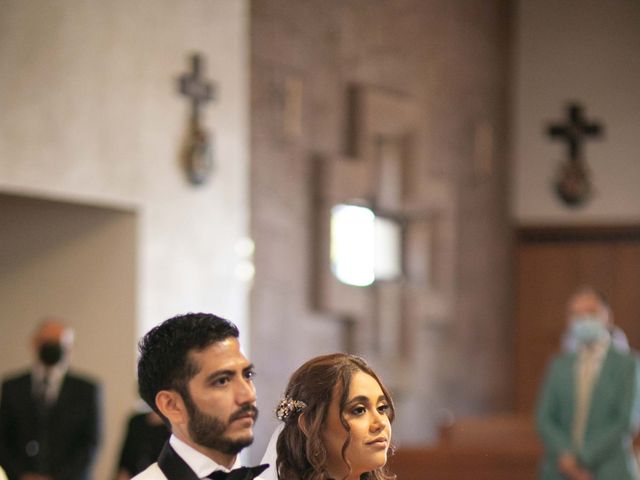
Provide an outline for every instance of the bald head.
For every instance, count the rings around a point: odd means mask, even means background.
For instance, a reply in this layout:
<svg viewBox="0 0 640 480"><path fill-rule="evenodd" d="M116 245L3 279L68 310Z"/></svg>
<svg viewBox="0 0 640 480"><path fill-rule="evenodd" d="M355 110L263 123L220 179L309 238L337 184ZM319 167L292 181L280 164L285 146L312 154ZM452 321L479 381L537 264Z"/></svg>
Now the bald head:
<svg viewBox="0 0 640 480"><path fill-rule="evenodd" d="M32 337L32 345L34 353L39 361L46 366L51 366L67 360L70 351L73 345L74 331L61 320L56 318L45 318L37 327Z"/></svg>

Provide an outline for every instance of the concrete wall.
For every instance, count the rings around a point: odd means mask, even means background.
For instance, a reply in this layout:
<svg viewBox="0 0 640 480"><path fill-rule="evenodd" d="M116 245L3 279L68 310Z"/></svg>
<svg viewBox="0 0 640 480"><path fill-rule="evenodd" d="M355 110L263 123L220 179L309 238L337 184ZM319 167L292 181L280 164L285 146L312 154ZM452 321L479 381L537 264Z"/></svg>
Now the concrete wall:
<svg viewBox="0 0 640 480"><path fill-rule="evenodd" d="M117 0L109 1L63 0L59 2L0 0L0 192L126 209L137 217L135 302L137 306L136 325L127 330L129 338L118 347L133 350L138 335L159 321L179 312L205 310L224 315L238 323L246 335L247 284L235 275L242 260L235 249L248 232L248 2L244 0ZM189 68L188 57L195 50L206 57L205 75L217 84L217 99L205 110L204 121L215 136L216 167L210 183L196 189L188 184L180 166L179 155L189 114L188 101L177 93L176 79ZM108 392L115 378L121 376L132 390L133 353L128 353L123 364L84 365L103 382ZM119 441L124 417L106 425L107 442L96 479L107 479L114 464L114 446ZM79 333L78 340L87 351L104 350L103 337ZM16 344L25 344L24 331L10 328L7 317L0 317L2 328ZM130 395L123 398L109 397L107 408L133 407ZM21 318L28 323L34 318Z"/></svg>
<svg viewBox="0 0 640 480"><path fill-rule="evenodd" d="M640 219L640 198L637 187L640 183L640 88L640 3L634 0L616 0L605 2L594 0L571 0L559 2L551 0L520 0L517 4L515 55L514 102L511 114L514 126L513 147L512 214L519 224L544 223L637 223ZM564 206L555 197L551 186L559 165L567 156L565 145L545 135L547 124L566 120L565 104L569 101L577 101L585 106L587 119L600 121L605 129L604 139L586 141L585 154L595 188L594 198L582 208L571 209Z"/></svg>

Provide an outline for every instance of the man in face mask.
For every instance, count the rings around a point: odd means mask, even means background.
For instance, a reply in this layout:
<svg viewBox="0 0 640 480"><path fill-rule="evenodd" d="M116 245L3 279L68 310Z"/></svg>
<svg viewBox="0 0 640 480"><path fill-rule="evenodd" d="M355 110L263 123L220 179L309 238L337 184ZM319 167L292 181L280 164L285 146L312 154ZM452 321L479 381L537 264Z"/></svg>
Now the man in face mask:
<svg viewBox="0 0 640 480"><path fill-rule="evenodd" d="M90 468L94 459L99 437L99 391L95 382L69 372L69 357L73 343L74 332L60 320L50 318L41 322L34 332L31 343L34 359L32 370L6 380L3 384L0 402L0 463L6 471L9 480L84 480L90 478Z"/></svg>
<svg viewBox="0 0 640 480"><path fill-rule="evenodd" d="M589 335L596 335L602 329L601 322L594 323L587 321L591 318L602 319L609 333L611 343L611 347L623 352L628 352L630 349L627 337L623 330L614 324L610 307L603 294L589 287L585 287L572 296L567 308L568 325L562 338L561 345L563 350L576 352L584 343L584 339L588 340Z"/></svg>
<svg viewBox="0 0 640 480"><path fill-rule="evenodd" d="M545 457L543 461L540 478L545 480L560 479L582 480L615 479L625 480L639 478L631 447L631 438L634 427L634 406L637 402L637 360L627 349L613 345L611 333L613 327L609 307L602 294L591 288L582 288L571 297L568 306L568 338L573 343L570 349L565 344L564 353L555 358L548 371L539 400L537 412L537 425L545 447Z"/></svg>

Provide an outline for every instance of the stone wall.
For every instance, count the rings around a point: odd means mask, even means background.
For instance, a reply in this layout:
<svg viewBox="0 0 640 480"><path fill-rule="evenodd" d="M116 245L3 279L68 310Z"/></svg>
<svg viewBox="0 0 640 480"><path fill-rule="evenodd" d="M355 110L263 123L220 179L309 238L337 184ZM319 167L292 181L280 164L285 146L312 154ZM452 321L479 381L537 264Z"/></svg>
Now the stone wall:
<svg viewBox="0 0 640 480"><path fill-rule="evenodd" d="M485 413L510 407L510 234L506 200L506 135L507 81L510 14L507 1L389 0L312 1L256 0L251 5L251 232L256 244L256 273L251 304L252 353L261 373L257 381L264 415L259 423L258 449L273 425L271 410L295 367L312 355L345 349L344 329L335 314L314 311L309 300L315 279L313 226L317 221L309 193L315 181L310 160L312 156L337 157L343 156L347 111L346 92L351 85L378 87L414 98L422 116L414 182L421 188L421 208L438 212L440 229L431 247L432 269L440 273L438 283L422 286L427 304L411 338L415 349L410 370L394 373L408 377L409 388L398 395L397 439L402 443L422 443L432 439L439 424L454 415ZM374 360L375 366L387 376L395 371Z"/></svg>

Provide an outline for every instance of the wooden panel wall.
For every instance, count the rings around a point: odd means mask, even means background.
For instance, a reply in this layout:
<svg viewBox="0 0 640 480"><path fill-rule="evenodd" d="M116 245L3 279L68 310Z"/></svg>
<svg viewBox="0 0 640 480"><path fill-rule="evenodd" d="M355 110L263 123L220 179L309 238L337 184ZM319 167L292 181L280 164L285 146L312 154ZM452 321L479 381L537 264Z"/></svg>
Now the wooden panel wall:
<svg viewBox="0 0 640 480"><path fill-rule="evenodd" d="M520 230L518 237L516 281L517 285L516 368L515 386L516 392L516 408L519 413L533 411L540 385L548 362L559 349L561 337L566 325L565 309L568 298L579 286L588 284L602 291L610 300L615 323L625 331L633 348L640 348L640 295L636 292L640 281L640 227L532 228Z"/></svg>

